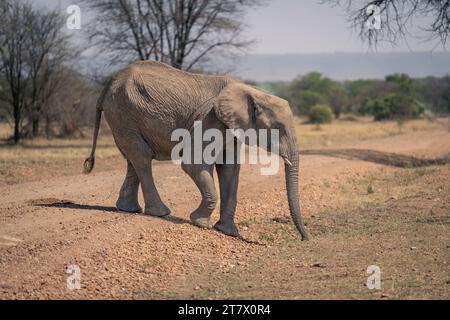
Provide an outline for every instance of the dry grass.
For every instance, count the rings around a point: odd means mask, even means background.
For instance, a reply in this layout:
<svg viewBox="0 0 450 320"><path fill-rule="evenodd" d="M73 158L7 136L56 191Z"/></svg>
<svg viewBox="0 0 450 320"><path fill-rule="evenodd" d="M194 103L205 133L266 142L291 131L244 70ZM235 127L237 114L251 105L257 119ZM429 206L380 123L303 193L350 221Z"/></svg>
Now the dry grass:
<svg viewBox="0 0 450 320"><path fill-rule="evenodd" d="M253 220L250 228L260 231L259 241L269 246L267 251L257 259L251 261L247 270L239 269L228 275L219 275L228 288L224 298L235 299L245 298L330 299L449 299L448 257L450 222L449 199L450 191L448 183L450 165L417 169L381 168L361 177L357 175L335 184L324 184L321 189L323 197L320 202L328 205L322 210L315 204L307 211L313 214L305 218L313 240L308 243L300 243L295 229L289 221L269 224L266 216ZM366 267L375 264L382 269L382 290L368 290L364 285L367 278ZM219 298L206 292L200 298ZM271 286L261 288L262 284L270 282ZM372 186L372 192L368 192L368 186Z"/></svg>
<svg viewBox="0 0 450 320"><path fill-rule="evenodd" d="M357 121L337 120L330 124L326 124L319 126L303 123L303 119L296 119L298 139L301 148L314 148L339 144L355 141L386 137L413 131L430 130L448 126L446 119L424 120L426 119L408 121L400 127L395 121L379 122L374 122L367 118L359 117ZM0 164L5 165L61 164L70 161L81 161L90 153L91 139L40 139L27 140L16 146L0 144ZM106 158L120 155L115 145L113 139L110 135L104 135L99 138L97 154L98 159ZM6 124L0 124L0 140L5 139L11 135L11 127Z"/></svg>
<svg viewBox="0 0 450 320"><path fill-rule="evenodd" d="M372 171L367 175L360 177L356 176L348 178L345 182L340 184L340 190L339 195L327 194L327 202L334 203L339 203L338 208L326 209L321 213L325 217L333 217L335 223L343 222L354 214L360 214L367 211L367 217L370 221L372 213L378 208L383 207L388 207L402 200L407 203L408 199L421 198L422 205L427 208L427 201L430 210L434 207L443 209L448 216L448 206L443 206L445 201L439 202L435 201L441 197L448 197L450 193L449 187L445 182L449 175L450 171L450 165L421 168L399 169L388 167L383 167ZM411 217L420 214L414 209L413 202L410 206L405 206L410 209ZM396 220L395 216L385 216L386 224L388 220ZM333 187L325 188L323 192L327 193L327 189L334 194ZM346 230L346 232L355 232L358 230ZM340 201L335 201L337 196Z"/></svg>
<svg viewBox="0 0 450 320"><path fill-rule="evenodd" d="M430 120L426 119L410 120L401 125L395 121L375 122L366 117L357 117L356 121L342 120L338 120L331 123L318 126L313 124L305 124L304 119L298 118L296 120L298 141L301 148L313 148L334 146L334 145L356 141L387 137L410 132L425 130L431 130L439 128L446 128L448 125L448 118L439 118Z"/></svg>
<svg viewBox="0 0 450 320"><path fill-rule="evenodd" d="M26 141L17 146L6 145L0 146L0 164L8 165L9 164L29 165L38 164L61 164L68 161L81 160L88 156L90 152L92 143L90 139L53 139L49 140L40 138L35 140ZM99 140L96 154L99 159L120 155L111 136L101 136Z"/></svg>
<svg viewBox="0 0 450 320"><path fill-rule="evenodd" d="M87 139L51 139L39 138L31 140L25 140L16 146L5 143L0 144L0 165L27 165L42 164L46 165L67 163L69 161L81 161L89 155L92 144L90 132ZM96 155L100 159L119 155L120 154L115 145L111 135L102 135L99 137ZM5 139L11 135L11 128L6 124L0 124L0 139Z"/></svg>
<svg viewBox="0 0 450 320"><path fill-rule="evenodd" d="M5 142L0 142L0 185L5 184L12 184L49 178L55 175L66 175L75 174L81 172L83 161L89 155L92 144L91 138L81 139L51 139L37 138L39 139L26 140L17 145L11 145ZM120 153L116 147L112 136L106 134L99 137L96 154L97 160L103 164L97 169L107 170L117 165L121 158ZM4 139L11 135L11 130L9 126L4 124L0 124L0 136Z"/></svg>
<svg viewBox="0 0 450 320"><path fill-rule="evenodd" d="M390 207L399 202L407 203L409 199L420 199L420 207L428 208L424 214L439 212L450 220L449 203L444 200L450 196L450 186L446 183L450 173L450 165L415 168L402 169L391 167L383 167L374 169L363 175L349 173L347 178L340 180L307 181L307 188L300 190L304 195L304 211L313 215L305 218L305 223L315 239L326 236L345 237L349 235L358 236L366 234L374 213L381 208ZM290 222L290 218L285 215L286 220L277 224L277 228L271 228L267 224L266 217L251 220L251 224L258 224L254 229L260 230L260 240L273 244L286 244L298 237L296 229ZM309 189L320 193L320 204L327 204L322 207L307 197ZM416 212L412 203L405 207L415 222L422 212ZM352 228L355 216L364 216L369 222L358 219L364 225L359 228ZM391 220L401 224L397 217L389 216L388 212L383 211L387 215L383 218L386 223ZM389 230L396 231L390 225Z"/></svg>

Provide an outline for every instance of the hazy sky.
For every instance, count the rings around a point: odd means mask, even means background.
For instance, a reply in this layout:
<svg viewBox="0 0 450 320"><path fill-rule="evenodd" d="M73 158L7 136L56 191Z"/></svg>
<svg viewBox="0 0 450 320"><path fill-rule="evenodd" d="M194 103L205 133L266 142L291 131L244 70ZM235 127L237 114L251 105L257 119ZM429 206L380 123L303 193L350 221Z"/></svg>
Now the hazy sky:
<svg viewBox="0 0 450 320"><path fill-rule="evenodd" d="M251 11L247 14L248 33L249 37L257 40L257 44L253 48L252 53L307 53L344 52L366 52L367 48L361 42L356 35L352 33L346 20L344 8L333 8L327 5L319 4L317 0L268 0L268 5ZM402 43L395 48L390 45L378 48L378 51L427 51L434 47L431 43L420 43L413 39L409 39L408 44ZM50 6L56 6L60 3L63 11L70 4L77 4L78 0L33 0L34 3ZM79 33L83 30L73 32ZM84 6L80 5L82 10Z"/></svg>
<svg viewBox="0 0 450 320"><path fill-rule="evenodd" d="M367 48L350 28L344 8L321 4L316 0L272 0L267 6L249 13L248 16L251 36L259 40L259 44L255 47L255 53L317 53L342 51L361 52L366 52ZM422 51L432 49L434 44L430 43L424 44L410 37L407 42L399 43L395 48L391 45L379 46L377 51Z"/></svg>
<svg viewBox="0 0 450 320"><path fill-rule="evenodd" d="M319 4L313 0L273 0L265 7L249 12L248 16L249 32L258 42L254 49L255 53L310 53L344 51L360 51L364 49L361 43L356 37L352 36L341 9Z"/></svg>

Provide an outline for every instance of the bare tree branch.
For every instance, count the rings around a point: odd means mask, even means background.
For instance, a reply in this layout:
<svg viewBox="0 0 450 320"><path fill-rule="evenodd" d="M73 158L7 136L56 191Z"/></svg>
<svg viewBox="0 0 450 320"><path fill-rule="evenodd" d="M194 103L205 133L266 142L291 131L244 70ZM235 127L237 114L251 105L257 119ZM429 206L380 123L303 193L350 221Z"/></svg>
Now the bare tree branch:
<svg viewBox="0 0 450 320"><path fill-rule="evenodd" d="M405 39L407 34L419 39L419 35L411 35L410 30L412 24L421 18L430 17L431 21L428 25L421 26L421 28L427 35L425 39L429 41L438 39L445 48L450 32L450 0L373 0L369 1L335 0L322 0L321 3L331 4L333 6L342 6L349 14L348 18L352 28L357 32L362 40L368 43L369 47L374 47L381 41L385 41L394 43L401 39ZM381 22L381 28L372 28L367 26L374 17L366 10L372 6L376 6L379 10Z"/></svg>
<svg viewBox="0 0 450 320"><path fill-rule="evenodd" d="M33 134L37 136L39 127L39 120L43 106L53 94L57 82L52 81L59 68L75 53L68 45L68 37L62 33L62 27L66 20L55 11L46 12L35 10L29 2L23 1L1 0L0 5L0 15L2 19L0 26L0 77L4 78L8 84L8 90L2 91L2 100L7 102L11 109L14 122L14 143L18 142L22 135L24 119L33 124Z"/></svg>
<svg viewBox="0 0 450 320"><path fill-rule="evenodd" d="M243 38L245 27L242 19L246 9L263 4L265 0L230 0L226 1L214 0L99 0L89 1L85 3L96 12L96 18L90 29L90 38L95 44L104 49L111 52L113 60L151 59L168 63L177 68L189 70L213 53L217 49L230 51L243 49L253 42Z"/></svg>

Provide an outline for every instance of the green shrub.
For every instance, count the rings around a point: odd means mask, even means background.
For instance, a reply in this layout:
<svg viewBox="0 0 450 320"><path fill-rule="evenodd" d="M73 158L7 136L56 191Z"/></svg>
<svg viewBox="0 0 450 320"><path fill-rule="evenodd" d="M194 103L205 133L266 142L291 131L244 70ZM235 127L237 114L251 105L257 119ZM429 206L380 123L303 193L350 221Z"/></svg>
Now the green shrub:
<svg viewBox="0 0 450 320"><path fill-rule="evenodd" d="M415 100L411 115L413 118L417 118L424 114L426 110L425 107L424 103L421 102L417 100Z"/></svg>
<svg viewBox="0 0 450 320"><path fill-rule="evenodd" d="M358 112L363 115L369 114L374 116L374 121L379 121L393 119L406 119L417 118L423 114L425 110L424 104L415 99L395 94L390 94L383 98L377 99L366 98Z"/></svg>
<svg viewBox="0 0 450 320"><path fill-rule="evenodd" d="M309 112L309 119L311 123L320 124L325 123L329 123L332 121L333 117L333 113L331 109L328 105L320 104L319 104L312 107L311 108Z"/></svg>
<svg viewBox="0 0 450 320"><path fill-rule="evenodd" d="M391 106L392 105L391 101L389 97L385 97L387 98L373 100L373 103L371 107L371 112L374 117L375 121L380 121L390 119L393 117Z"/></svg>
<svg viewBox="0 0 450 320"><path fill-rule="evenodd" d="M358 113L361 115L373 115L373 107L376 100L369 97L366 97L361 104L361 105L358 109Z"/></svg>
<svg viewBox="0 0 450 320"><path fill-rule="evenodd" d="M298 91L292 94L293 98L293 105L298 115L308 115L311 109L314 105L321 104L326 104L326 98L322 94L308 90L303 91Z"/></svg>

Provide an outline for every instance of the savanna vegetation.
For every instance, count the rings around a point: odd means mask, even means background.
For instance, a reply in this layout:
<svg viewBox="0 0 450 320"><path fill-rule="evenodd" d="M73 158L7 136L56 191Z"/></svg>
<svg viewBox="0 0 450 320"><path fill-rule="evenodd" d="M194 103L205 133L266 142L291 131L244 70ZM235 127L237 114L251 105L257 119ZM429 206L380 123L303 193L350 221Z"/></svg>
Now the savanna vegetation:
<svg viewBox="0 0 450 320"><path fill-rule="evenodd" d="M375 121L388 120L396 120L401 121L418 118L424 115L448 115L450 111L450 76L440 77L429 77L421 79L414 79L405 74L394 74L386 76L384 80L360 80L337 82L317 72L312 72L288 82L276 82L260 83L261 87L288 100L295 114L309 117L310 122L317 123L330 122L332 114L336 120L343 114L364 115L372 116Z"/></svg>
<svg viewBox="0 0 450 320"><path fill-rule="evenodd" d="M210 0L152 1L118 0L79 1L95 16L86 26L83 42L73 40L65 27L69 19L58 10L39 7L28 0L2 0L0 4L0 87L0 121L10 124L11 134L7 140L16 145L22 139L40 137L84 137L83 126L91 123L96 99L103 84L122 66L137 60L152 60L164 62L180 69L206 71L205 67L211 56L220 50L222 55L232 55L242 51L253 42L244 36L245 26L241 19L246 9L260 5L264 1L254 0L238 0L226 1ZM82 54L87 48L103 56L107 67L97 66L92 71L83 65Z"/></svg>
<svg viewBox="0 0 450 320"><path fill-rule="evenodd" d="M95 103L101 87L113 73L125 63L137 60L153 60L165 62L177 68L202 72L214 72L209 63L212 57L220 51L220 56L229 56L247 49L253 42L245 36L246 25L241 20L246 10L266 3L258 0L214 1L128 1L105 0L85 3L97 19L92 19L87 28L85 43L74 42L66 31L66 17L58 11L34 6L31 2L4 0L0 7L0 52L0 121L9 124L12 132L4 139L16 145L20 140L41 137L85 137L85 127L91 125ZM330 122L344 114L371 116L375 120L393 120L402 121L427 115L447 115L450 111L450 77L414 79L405 74L388 75L385 79L372 79L338 82L317 72L310 72L288 82L261 83L257 85L289 101L296 115L308 117L310 122L318 124ZM86 47L102 52L110 66L107 72L96 70L89 72L80 67L80 56ZM417 1L416 10L435 10L437 18L442 18L442 7ZM405 6L393 6L396 1L381 1L380 5L399 14L406 10ZM370 3L362 9L355 7L353 16L356 22L363 18L360 14ZM440 19L434 23L435 33L440 36L445 35L439 27ZM393 35L370 32L371 38Z"/></svg>

